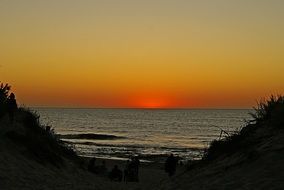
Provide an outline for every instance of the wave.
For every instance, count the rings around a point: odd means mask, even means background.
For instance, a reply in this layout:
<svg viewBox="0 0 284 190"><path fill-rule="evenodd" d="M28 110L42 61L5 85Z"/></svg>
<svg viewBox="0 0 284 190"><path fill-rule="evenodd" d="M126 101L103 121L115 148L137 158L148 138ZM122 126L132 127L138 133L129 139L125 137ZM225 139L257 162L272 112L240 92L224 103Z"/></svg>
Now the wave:
<svg viewBox="0 0 284 190"><path fill-rule="evenodd" d="M152 162L164 162L165 158L168 157L169 153L172 153L177 156L182 160L192 160L200 159L202 156L203 149L199 148L189 148L167 147L149 146L130 144L121 145L119 144L109 144L89 142L68 142L74 144L78 148L80 156L96 157L124 159L128 159L134 155L137 155L141 159Z"/></svg>
<svg viewBox="0 0 284 190"><path fill-rule="evenodd" d="M80 133L82 134L58 134L59 138L64 139L81 139L98 140L111 140L120 139L127 138L125 137L118 136L106 134L84 133Z"/></svg>
<svg viewBox="0 0 284 190"><path fill-rule="evenodd" d="M78 142L66 141L69 143L80 145L96 146L101 147L119 148L128 149L140 149L138 148L146 149L144 148L151 149L169 150L174 150L178 152L191 151L199 151L204 149L205 148L193 147L173 147L157 146L141 144L111 144L92 142Z"/></svg>

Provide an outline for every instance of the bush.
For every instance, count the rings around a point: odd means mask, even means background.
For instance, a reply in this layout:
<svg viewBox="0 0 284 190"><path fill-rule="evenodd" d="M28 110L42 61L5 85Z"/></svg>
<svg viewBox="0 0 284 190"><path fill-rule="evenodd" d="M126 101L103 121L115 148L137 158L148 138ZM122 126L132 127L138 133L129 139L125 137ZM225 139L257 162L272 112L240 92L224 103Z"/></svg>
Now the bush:
<svg viewBox="0 0 284 190"><path fill-rule="evenodd" d="M7 111L7 107L6 103L9 95L9 90L10 92L11 87L10 85L1 83L0 86L0 117L2 117Z"/></svg>
<svg viewBox="0 0 284 190"><path fill-rule="evenodd" d="M253 118L252 122L259 124L265 121L273 122L272 123L273 125L277 127L283 126L284 122L284 117L283 119L284 113L284 96L273 96L273 95L267 100L263 100L259 102L256 108L254 108L255 112L256 113L250 113L250 114Z"/></svg>
<svg viewBox="0 0 284 190"><path fill-rule="evenodd" d="M259 102L257 107L255 109L254 107L255 113L249 113L253 118L245 127L231 135L228 136L224 139L218 140L214 140L210 145L205 151L203 158L203 160L211 160L215 159L220 156L226 154L231 154L235 152L242 151L246 151L247 147L252 144L253 138L250 136L260 127L269 126L277 128L284 127L284 96L272 96L267 100L263 100Z"/></svg>

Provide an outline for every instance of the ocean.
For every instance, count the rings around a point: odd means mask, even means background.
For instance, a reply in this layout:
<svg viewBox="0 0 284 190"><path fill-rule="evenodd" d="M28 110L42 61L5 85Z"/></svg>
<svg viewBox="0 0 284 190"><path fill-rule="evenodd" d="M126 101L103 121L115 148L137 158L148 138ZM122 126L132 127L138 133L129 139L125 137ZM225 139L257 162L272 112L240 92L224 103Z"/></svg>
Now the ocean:
<svg viewBox="0 0 284 190"><path fill-rule="evenodd" d="M55 132L60 135L63 140L72 143L79 155L89 157L93 156L97 157L117 159L126 159L133 155L137 155L146 160L160 158L172 153L185 159L200 159L205 149L209 145L211 141L220 137L221 129L229 133L239 130L245 125L245 120L250 119L249 113L253 110L227 109L183 109L179 110L163 109L74 109L68 108L64 109L60 108L33 108L40 116L40 122L44 125L48 125L54 128Z"/></svg>

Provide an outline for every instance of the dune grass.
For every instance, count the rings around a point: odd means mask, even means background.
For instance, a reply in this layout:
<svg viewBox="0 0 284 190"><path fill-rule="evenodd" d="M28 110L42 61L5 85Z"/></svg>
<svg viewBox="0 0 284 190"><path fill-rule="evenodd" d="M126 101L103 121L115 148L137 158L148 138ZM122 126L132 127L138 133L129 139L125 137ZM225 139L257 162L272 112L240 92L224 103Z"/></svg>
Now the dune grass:
<svg viewBox="0 0 284 190"><path fill-rule="evenodd" d="M5 84L0 82L0 117L2 117L7 111L7 107L6 103L9 95L9 90L10 92L11 86L7 84Z"/></svg>
<svg viewBox="0 0 284 190"><path fill-rule="evenodd" d="M283 116L284 118L284 96L273 96L273 95L267 100L263 100L259 102L256 108L254 108L254 110L255 112L250 114L253 118L252 122L259 124L263 122L268 122L266 121L272 122L273 126L278 127L283 127L284 121Z"/></svg>
<svg viewBox="0 0 284 190"><path fill-rule="evenodd" d="M248 121L246 126L232 134L223 139L217 140L212 141L209 147L206 149L202 159L208 161L213 160L223 155L232 154L236 152L245 152L248 147L253 143L253 138L250 138L258 128L265 127L270 127L275 130L280 129L284 129L284 96L271 96L269 99L260 101L255 109L254 107L254 112L249 114L252 116L252 120Z"/></svg>

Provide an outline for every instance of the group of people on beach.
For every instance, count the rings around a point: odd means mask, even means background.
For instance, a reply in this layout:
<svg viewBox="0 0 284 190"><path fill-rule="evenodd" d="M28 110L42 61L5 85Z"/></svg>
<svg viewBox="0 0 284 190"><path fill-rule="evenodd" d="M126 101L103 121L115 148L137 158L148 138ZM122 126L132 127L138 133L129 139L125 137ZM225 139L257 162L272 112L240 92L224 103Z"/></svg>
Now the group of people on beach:
<svg viewBox="0 0 284 190"><path fill-rule="evenodd" d="M138 182L139 180L139 171L140 161L138 157L136 156L134 157L132 157L128 160L127 161L125 167L123 171L117 166L119 165L114 165L110 172L108 172L105 161L103 159L100 165L96 165L96 158L94 157L90 159L88 167L88 170L93 173L96 174L103 176L108 176L108 178L112 181L117 181L121 182L122 180L125 182Z"/></svg>
<svg viewBox="0 0 284 190"><path fill-rule="evenodd" d="M119 165L114 165L110 172L109 173L107 169L105 160L102 160L100 165L96 165L96 158L94 157L90 159L88 167L88 170L93 173L99 175L103 176L107 176L111 181L116 181L121 182L123 181L127 183L128 182L139 182L139 171L140 161L137 155L127 160L123 171L117 166ZM168 173L169 177L171 177L175 174L178 161L178 160L173 154L169 154L171 155L166 159L165 166L165 172Z"/></svg>

